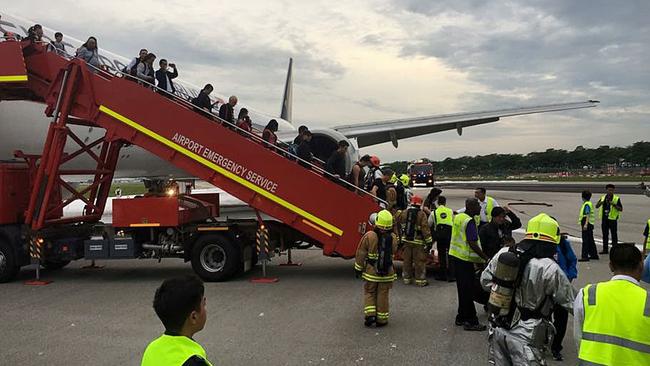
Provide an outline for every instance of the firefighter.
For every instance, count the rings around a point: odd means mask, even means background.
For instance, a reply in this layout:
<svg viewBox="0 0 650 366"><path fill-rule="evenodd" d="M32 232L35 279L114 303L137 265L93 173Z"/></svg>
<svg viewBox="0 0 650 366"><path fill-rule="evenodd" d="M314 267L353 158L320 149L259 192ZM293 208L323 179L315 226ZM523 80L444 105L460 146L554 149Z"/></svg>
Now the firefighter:
<svg viewBox="0 0 650 366"><path fill-rule="evenodd" d="M357 249L354 268L356 277L360 276L365 280L364 289L364 323L368 328L374 324L378 327L387 325L389 317L389 291L397 277L393 265L393 255L397 249L398 239L393 232L393 218L389 211L383 209L376 216L374 225L375 229L366 233L362 238Z"/></svg>
<svg viewBox="0 0 650 366"><path fill-rule="evenodd" d="M386 185L386 192L387 210L393 213L399 208L398 202L398 195L396 185L397 180L397 176L393 173L390 177Z"/></svg>
<svg viewBox="0 0 650 366"><path fill-rule="evenodd" d="M410 187L410 179L408 175L406 174L402 174L399 178L405 190L406 200L409 203L413 195L413 193Z"/></svg>
<svg viewBox="0 0 650 366"><path fill-rule="evenodd" d="M403 261L403 266L402 275L404 284L408 285L414 283L422 287L429 285L426 279L426 264L427 256L431 248L433 241L430 228L427 221L427 216L421 209L423 199L418 196L413 196L409 207L405 210L397 211L395 217L396 228L400 237L400 242L403 247L402 255Z"/></svg>
<svg viewBox="0 0 650 366"><path fill-rule="evenodd" d="M529 220L524 240L513 247L502 248L491 260L481 276L481 284L486 291L492 291L489 307L495 304L494 300L498 299L499 286L504 286L503 278L496 277L508 270L505 258L514 254L517 258L515 267L511 267L516 275L516 280L511 283L514 293L510 301L498 300L498 307L506 309L503 316L501 312L491 312L489 335L489 363L499 365L545 365L544 353L549 347L555 331L550 319L554 306L560 306L573 314L574 290L566 276L554 259L561 237L558 222L544 212Z"/></svg>

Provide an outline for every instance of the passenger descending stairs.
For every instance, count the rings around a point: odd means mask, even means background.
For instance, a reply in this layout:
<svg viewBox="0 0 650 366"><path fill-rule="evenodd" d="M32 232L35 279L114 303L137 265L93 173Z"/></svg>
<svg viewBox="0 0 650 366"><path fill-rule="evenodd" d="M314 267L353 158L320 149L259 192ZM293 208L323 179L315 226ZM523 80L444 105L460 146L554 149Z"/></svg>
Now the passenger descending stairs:
<svg viewBox="0 0 650 366"><path fill-rule="evenodd" d="M72 121L105 129L107 139L136 145L182 169L190 175L204 180L238 198L255 209L279 220L322 244L324 255L353 257L358 243L365 231L369 215L380 208L371 196L354 192L315 169L302 166L283 152L264 145L259 140L223 125L213 117L199 113L183 100L162 95L136 83L105 72L92 69L79 59L68 60L35 44L9 41L0 43L0 100L17 99L38 101L47 104L46 114L51 117L58 106L70 102L69 114Z"/></svg>

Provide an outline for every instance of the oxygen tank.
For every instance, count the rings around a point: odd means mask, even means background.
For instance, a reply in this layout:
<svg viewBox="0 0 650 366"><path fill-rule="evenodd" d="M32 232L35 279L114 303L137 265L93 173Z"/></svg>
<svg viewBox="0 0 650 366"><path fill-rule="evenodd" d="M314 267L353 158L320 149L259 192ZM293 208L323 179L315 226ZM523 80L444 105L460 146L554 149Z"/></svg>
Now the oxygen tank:
<svg viewBox="0 0 650 366"><path fill-rule="evenodd" d="M491 320L506 316L510 313L510 309L515 290L515 286L519 271L520 261L519 257L513 252L507 251L499 255L495 273L493 280L494 283L491 290L488 303L488 313Z"/></svg>

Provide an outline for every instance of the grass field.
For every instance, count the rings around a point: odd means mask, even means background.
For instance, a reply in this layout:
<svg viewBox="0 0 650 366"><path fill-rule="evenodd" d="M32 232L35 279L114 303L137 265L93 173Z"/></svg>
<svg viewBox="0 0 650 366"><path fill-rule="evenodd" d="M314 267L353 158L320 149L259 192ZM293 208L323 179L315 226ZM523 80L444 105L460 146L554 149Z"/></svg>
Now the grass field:
<svg viewBox="0 0 650 366"><path fill-rule="evenodd" d="M136 182L126 182L124 183L114 183L111 185L110 194L109 196L112 197L116 196L115 191L120 188L123 196L130 195L135 195L142 194L146 192L143 182L134 183ZM86 185L81 185L79 188L80 190L88 186Z"/></svg>

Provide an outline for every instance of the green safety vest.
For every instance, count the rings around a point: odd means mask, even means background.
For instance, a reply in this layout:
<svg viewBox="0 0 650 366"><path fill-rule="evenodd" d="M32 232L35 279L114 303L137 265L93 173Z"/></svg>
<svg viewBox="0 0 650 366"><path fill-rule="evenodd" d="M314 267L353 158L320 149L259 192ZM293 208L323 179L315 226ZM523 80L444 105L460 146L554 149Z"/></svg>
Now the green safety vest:
<svg viewBox="0 0 650 366"><path fill-rule="evenodd" d="M590 201L585 201L581 207L579 214L578 223L581 226L583 217L587 216L587 215L584 214L585 209L588 205L590 209L590 213L588 215L588 221L587 222L593 225L595 222L595 213L593 205L594 204Z"/></svg>
<svg viewBox="0 0 650 366"><path fill-rule="evenodd" d="M198 356L205 360L208 365L212 365L207 360L207 356L203 347L190 338L183 336L173 336L164 334L150 343L145 350L142 360L141 366L180 366L193 356Z"/></svg>
<svg viewBox="0 0 650 366"><path fill-rule="evenodd" d="M452 227L453 225L453 210L444 206L445 205L441 205L435 209L435 226L443 224Z"/></svg>
<svg viewBox="0 0 650 366"><path fill-rule="evenodd" d="M620 216L620 212L614 205L619 203L620 199L618 195L613 195L613 198L610 205L610 210L609 214L607 218L610 220L617 220ZM602 220L603 212L603 205L601 205L599 209L599 218L601 218ZM599 202L604 202L606 195L604 195L600 198Z"/></svg>
<svg viewBox="0 0 650 366"><path fill-rule="evenodd" d="M468 223L474 219L465 213L460 213L453 218L452 235L450 246L449 255L453 256L464 261L476 263L483 263L485 262L469 245L467 241L466 230ZM477 241L480 246L480 239Z"/></svg>
<svg viewBox="0 0 650 366"><path fill-rule="evenodd" d="M584 321L579 351L579 365L650 365L650 295L645 289L626 280L614 280L586 286L583 290L584 310Z"/></svg>

